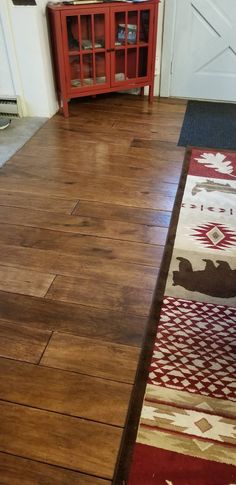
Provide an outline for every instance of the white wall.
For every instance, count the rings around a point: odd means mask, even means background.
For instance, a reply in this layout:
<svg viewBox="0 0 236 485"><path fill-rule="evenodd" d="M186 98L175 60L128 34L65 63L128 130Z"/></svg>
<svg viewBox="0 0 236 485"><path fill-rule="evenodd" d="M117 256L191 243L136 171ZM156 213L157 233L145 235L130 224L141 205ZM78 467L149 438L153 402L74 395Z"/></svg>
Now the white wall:
<svg viewBox="0 0 236 485"><path fill-rule="evenodd" d="M2 17L0 15L0 61L1 59L0 66L0 96L5 95L15 96L15 91L12 77L10 63L9 63L7 47L5 41L5 36L4 32L3 27Z"/></svg>
<svg viewBox="0 0 236 485"><path fill-rule="evenodd" d="M154 94L155 96L159 96L160 91L160 87L161 65L162 44L163 30L163 22L164 14L165 0L161 0L159 4L158 24L157 39L156 59L155 68L155 77Z"/></svg>
<svg viewBox="0 0 236 485"><path fill-rule="evenodd" d="M10 30L17 60L17 65L13 71L14 78L18 76L20 80L16 92L24 101L24 115L50 117L57 111L57 103L53 79L49 46L45 8L47 0L37 0L37 6L15 6L7 0L7 10Z"/></svg>

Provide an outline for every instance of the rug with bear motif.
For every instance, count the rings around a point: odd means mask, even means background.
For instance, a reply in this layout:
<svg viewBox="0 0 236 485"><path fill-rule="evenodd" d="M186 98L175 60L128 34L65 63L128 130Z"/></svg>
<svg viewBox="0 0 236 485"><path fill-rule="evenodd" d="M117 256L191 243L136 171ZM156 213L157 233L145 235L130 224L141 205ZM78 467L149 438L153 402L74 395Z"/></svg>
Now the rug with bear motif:
<svg viewBox="0 0 236 485"><path fill-rule="evenodd" d="M189 158L189 165L165 290L153 351L135 446L133 452L128 485L236 485L236 269L236 152L191 148Z"/></svg>

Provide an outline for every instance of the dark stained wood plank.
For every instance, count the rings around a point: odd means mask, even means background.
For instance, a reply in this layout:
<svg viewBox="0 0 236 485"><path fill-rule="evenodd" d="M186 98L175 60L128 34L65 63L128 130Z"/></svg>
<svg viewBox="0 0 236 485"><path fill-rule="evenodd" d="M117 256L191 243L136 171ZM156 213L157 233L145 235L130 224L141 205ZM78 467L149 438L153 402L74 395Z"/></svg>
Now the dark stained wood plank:
<svg viewBox="0 0 236 485"><path fill-rule="evenodd" d="M97 340L78 337L60 333L54 333L44 354L41 361L41 365L49 366L74 371L85 374L114 380L118 382L122 382L133 383L135 375L140 349L133 347L125 346Z"/></svg>
<svg viewBox="0 0 236 485"><path fill-rule="evenodd" d="M155 152L155 156L150 157L150 155L141 159L138 157L136 161L135 151L130 146L127 150L122 149L122 144L119 146L113 146L111 151L104 145L100 145L98 151L95 145L78 145L75 150L70 153L70 158L66 157L67 149L63 146L54 146L40 147L40 153L33 153L33 147L28 144L13 157L8 163L8 169L10 165L20 168L32 170L32 164L30 164L30 158L34 155L39 168L45 169L50 162L50 168L58 171L65 170L75 172L89 172L94 171L98 174L117 176L127 176L130 172L129 167L136 167L137 173L143 169L146 169L147 180L149 180L153 169L155 174L155 171L160 165L160 171L167 172L168 167L173 170L182 165L182 159L185 149L176 145L176 142L166 142L159 139L159 144ZM86 167L86 151L88 158L88 163ZM112 172L113 165L115 172ZM173 184L173 179L169 181ZM127 165L128 170L126 173L126 168ZM133 137L132 142L136 138ZM78 162L78 154L80 158ZM24 153L21 152L24 148Z"/></svg>
<svg viewBox="0 0 236 485"><path fill-rule="evenodd" d="M111 153L106 154L99 151L95 154L85 150L80 155L78 165L78 157L77 152L71 153L69 159L66 152L62 151L55 156L56 149L51 147L42 148L39 155L34 155L35 164L39 174L39 170L44 171L49 169L54 173L59 171L67 176L68 172L72 172L76 178L80 172L89 173L96 177L100 175L113 176L124 178L152 180L155 176L159 181L169 183L178 183L183 158L177 154L176 161L173 157L173 151L166 155L164 150L156 150L156 155L152 160L138 159L132 155L119 155ZM11 160L11 164L27 173L36 173L35 165L32 169L31 155L17 155ZM168 163L170 158L171 163Z"/></svg>
<svg viewBox="0 0 236 485"><path fill-rule="evenodd" d="M144 225L120 221L105 220L100 218L92 217L85 217L77 215L67 215L42 211L24 210L26 209L15 207L6 207L0 206L0 223L8 222L8 224L21 225L48 229L66 232L112 238L122 240L127 240L162 245L166 242L167 231L166 227L157 227L153 225Z"/></svg>
<svg viewBox="0 0 236 485"><path fill-rule="evenodd" d="M182 118L186 108L184 107L177 111L164 107L164 109L160 107L151 113L147 110L143 111L132 107L132 110L127 107L111 105L101 111L98 107L93 105L92 107L87 104L87 106L81 104L79 108L81 111L81 117L76 116L72 116L68 119L61 121L59 117L55 117L52 123L48 124L48 130L58 127L62 130L75 129L80 126L83 128L97 128L98 133L110 130L106 133L109 138L111 133L116 127L116 123L123 123L126 129L126 134L133 128L136 132L141 128L144 130L148 128L150 136L163 126L167 119L171 126L175 121L175 127L177 127L180 119ZM162 123L158 125L158 117L161 113ZM42 133L46 132L47 127L45 125L42 129ZM91 116L90 108L91 110L92 108L93 116Z"/></svg>
<svg viewBox="0 0 236 485"><path fill-rule="evenodd" d="M39 461L80 471L84 473L111 479L113 475L113 472L121 435L121 429L107 425L84 420L76 418L5 402L0 402L0 412L1 416L0 429L0 451Z"/></svg>
<svg viewBox="0 0 236 485"><path fill-rule="evenodd" d="M0 320L4 320L17 323L19 325L26 325L36 329L49 330L59 330L63 332L91 338L106 339L107 341L136 346L140 346L142 341L147 319L136 315L125 314L111 310L100 309L61 302L56 302L44 299L2 292L0 290Z"/></svg>
<svg viewBox="0 0 236 485"><path fill-rule="evenodd" d="M15 191L10 191L0 190L0 205L3 206L16 207L20 207L26 209L41 210L60 213L70 214L78 201L76 199L72 200L68 200L64 198L61 199L57 197L50 197L46 198L42 196L35 194L31 192L23 193Z"/></svg>
<svg viewBox="0 0 236 485"><path fill-rule="evenodd" d="M171 212L165 211L157 211L132 207L128 207L119 205L109 204L102 204L89 201L82 201L84 200L78 202L78 203L73 211L73 215L87 216L92 214L92 218L93 217L99 218L107 220L124 221L134 224L139 224L149 226L169 227Z"/></svg>
<svg viewBox="0 0 236 485"><path fill-rule="evenodd" d="M135 97L131 94L121 95L117 93L113 93L108 95L102 95L92 99L93 103L91 104L90 98L82 98L79 100L75 100L71 103L70 108L72 112L72 116L76 115L78 108L83 108L91 109L94 111L99 109L101 111L112 111L116 108L119 113L126 112L128 115L136 112L137 111L141 113L146 113L150 115L154 115L162 109L165 105L171 109L171 107L176 108L176 112L178 112L186 106L186 100L182 100L169 98L154 98L152 106L148 102L148 97L143 97L135 96ZM130 109L132 106L132 110Z"/></svg>
<svg viewBox="0 0 236 485"><path fill-rule="evenodd" d="M118 194L126 195L126 191L129 190L129 195L136 193L147 195L151 193L155 194L157 192L164 196L171 197L175 197L177 186L177 184L164 182L155 178L149 178L142 180L142 178L138 179L115 176L112 174L109 176L102 173L93 180L93 188L91 185L91 174L89 173L82 172L75 178L75 174L62 168L61 170L48 168L47 172L45 173L34 165L25 170L19 166L6 165L1 169L0 176L1 186L3 180L7 180L11 175L17 178L27 180L27 184L31 181L43 182L46 187L51 182L55 182L65 187L67 186L67 192L71 195L76 192L76 197L78 193L76 188L78 188L83 197L90 191L92 196L92 188L100 193L106 190L109 191L110 198L112 195L112 191ZM133 204L126 204L136 206L137 200ZM63 196L60 192L57 196ZM87 200L94 200L87 197L86 197Z"/></svg>
<svg viewBox="0 0 236 485"><path fill-rule="evenodd" d="M136 288L125 285L118 285L96 280L89 280L81 278L73 278L57 276L50 288L46 296L46 298L52 299L58 301L64 301L98 308L102 308L116 310L120 312L129 313L144 316L149 314L151 304L152 300L153 292L147 289L143 286Z"/></svg>
<svg viewBox="0 0 236 485"><path fill-rule="evenodd" d="M121 144L118 146L113 146L111 151L104 145L100 143L98 151L96 144L92 145L88 145L80 144L76 146L76 151L73 150L68 160L68 149L62 145L48 146L40 146L40 160L45 159L46 163L45 168L52 160L52 167L59 169L63 168L76 171L75 166L78 172L81 170L86 171L90 170L88 166L91 164L91 169L96 170L100 173L104 173L101 166L105 167L105 174L114 174L111 167L115 164L115 171L117 166L130 165L140 169L145 167L148 171L149 177L152 173L152 170L158 169L159 163L162 170L163 163L172 172L172 163L176 167L176 163L181 168L184 156L185 148L177 146L176 141L172 143L159 140L159 145L155 150L155 154L153 150L140 151L134 147L129 147L127 151ZM27 158L35 157L35 147L31 147L28 143L8 162L8 166L11 165L21 166L21 161L24 159L23 166L30 166L26 159ZM108 165L111 166L109 172L106 171ZM78 158L83 162L78 164Z"/></svg>
<svg viewBox="0 0 236 485"><path fill-rule="evenodd" d="M113 115L117 113L118 117L122 118L124 114L134 119L134 121L139 119L139 116L146 115L144 120L148 124L148 120L157 117L157 122L161 113L167 114L177 113L184 114L185 112L187 101L185 100L174 98L155 98L151 107L147 97L135 97L135 103L133 95L120 95L116 93L112 93L112 95L106 96L100 96L93 100L92 107L90 100L86 98L81 99L77 102L71 103L70 108L72 116L77 118L76 115L79 108L82 112L86 112L92 109L92 113L101 112L105 112L107 117L107 113L111 112ZM55 118L59 119L59 115Z"/></svg>
<svg viewBox="0 0 236 485"><path fill-rule="evenodd" d="M26 269L20 269L12 267L0 266L0 290L6 291L8 292L24 294L34 296L44 296L51 284L54 279L55 275L48 274L34 271Z"/></svg>
<svg viewBox="0 0 236 485"><path fill-rule="evenodd" d="M34 282L34 273L39 275L37 280L35 275L35 284L32 289L29 283L29 290L32 294L34 290L40 292L36 285L37 281L41 282L45 277L45 283L52 280L55 274L67 276L80 276L86 279L91 279L98 278L107 283L116 284L131 286L140 288L153 289L158 273L158 268L143 265L139 265L126 262L107 260L104 261L98 258L89 259L85 256L64 254L59 252L40 250L33 248L17 247L2 245L0 247L0 264L6 267L22 268L22 272L29 266L34 270L31 278ZM45 275L40 276L40 270L51 274L52 276ZM42 291L39 296L44 296L47 291ZM9 268L9 279L11 270ZM8 268L4 271L8 272ZM21 273L19 268L19 274Z"/></svg>
<svg viewBox="0 0 236 485"><path fill-rule="evenodd" d="M98 259L101 261L110 260L115 261L119 260L137 264L159 267L162 259L163 251L163 246L159 246L133 242L116 240L109 238L102 238L50 230L21 226L10 225L4 224L4 231L0 231L0 244L4 245L13 246L28 247L37 249L50 250L78 256L79 255L93 260Z"/></svg>
<svg viewBox="0 0 236 485"><path fill-rule="evenodd" d="M162 139L163 129L168 124L171 133L173 129L177 132L180 116L182 119L182 114L171 112L173 113L162 111L162 121L159 125L157 118L157 114L148 117L145 113L138 116L134 113L126 114L125 119L122 117L122 113L117 111L107 111L105 115L97 110L94 110L94 118L89 114L88 110L82 109L83 115L81 118L76 117L72 120L66 120L62 124L58 118L55 118L48 128L48 131L55 133L55 129L60 130L65 137L67 131L78 131L87 135L89 130L95 139L102 134L105 134L109 141L114 132L125 131L125 139L128 139L129 134L134 132L139 135L145 133L151 139L159 137ZM43 130L44 134L46 130L44 126Z"/></svg>
<svg viewBox="0 0 236 485"><path fill-rule="evenodd" d="M164 141L159 139L160 140L155 140L155 148L148 147L144 148L140 146L136 147L131 145L128 151L128 155L134 157L139 160L145 159L147 161L153 161L157 156L157 159L162 159L170 165L170 170L172 162L177 162L182 165L184 157L185 152L185 148L177 146L177 138L175 141L171 142Z"/></svg>
<svg viewBox="0 0 236 485"><path fill-rule="evenodd" d="M40 141L43 145L50 134L55 136L60 132L62 138L69 142L67 133L72 132L76 133L78 140L86 141L93 144L95 139L99 142L108 143L117 146L122 132L122 142L128 142L133 133L143 137L145 135L151 139L157 137L162 140L170 141L175 141L178 136L178 122L180 117L176 114L169 114L168 119L168 130L166 130L166 118L162 115L162 123L155 124L155 116L151 119L149 124L144 122L147 117L140 115L141 117L129 115L122 118L122 113L119 113L119 116L114 116L114 112L108 113L102 113L94 112L94 117L92 117L88 110L83 112L83 117L73 120L73 125L69 119L63 123L56 123L48 125L47 130L43 127L40 134ZM118 136L113 136L115 132Z"/></svg>
<svg viewBox="0 0 236 485"><path fill-rule="evenodd" d="M99 378L82 375L71 372L53 369L9 360L0 358L0 371L2 377L0 381L0 393L1 399L46 410L83 418L118 426L124 426L132 386L128 384L115 382Z"/></svg>
<svg viewBox="0 0 236 485"><path fill-rule="evenodd" d="M183 147L178 147L175 142L170 143L170 142L165 141L156 139L157 140L150 140L149 139L150 143L149 145L148 140L142 137L138 138L134 137L132 141L131 147L136 148L145 148L148 150L155 150L156 153L160 156L164 157L168 157L167 160L171 163L174 159L178 159L181 163L182 159L182 155L184 154L185 150ZM135 153L139 151L135 150Z"/></svg>
<svg viewBox="0 0 236 485"><path fill-rule="evenodd" d="M8 322L0 321L0 356L7 358L26 361L33 363L38 363L45 348L51 336L51 332L46 330L41 330L17 324L12 324ZM4 375L1 371L2 379Z"/></svg>
<svg viewBox="0 0 236 485"><path fill-rule="evenodd" d="M171 119L166 127L163 119L162 125L157 127L152 130L148 127L142 127L141 125L137 126L133 126L127 121L123 121L115 122L113 126L117 133L117 136L123 138L124 134L127 138L127 135L138 137L148 137L151 143L153 141L160 140L170 142L175 142L176 138L177 138L179 133L179 129L176 125L175 119L171 124Z"/></svg>
<svg viewBox="0 0 236 485"><path fill-rule="evenodd" d="M55 146L59 136L60 138L60 143L62 143L66 146L68 150L72 148L73 144L71 135L76 136L78 143L84 146L94 145L96 143L103 144L108 144L115 147L119 145L122 136L122 145L127 151L134 137L139 138L146 138L151 140L164 141L174 143L178 137L179 130L176 124L176 119L170 119L165 123L164 118L161 125L158 126L154 124L146 127L140 123L136 123L132 126L128 121L116 121L112 120L113 125L111 130L109 126L103 126L99 127L96 122L84 119L80 122L74 120L73 125L65 125L58 124L47 128L47 132L42 129L41 138L37 140L37 144L39 143L43 146L49 145L49 139L51 140L52 146ZM36 142L34 138L28 143L32 146L35 146Z"/></svg>
<svg viewBox="0 0 236 485"><path fill-rule="evenodd" d="M77 178L73 177L71 173L65 178L65 175L57 180L56 174L50 178L39 176L25 176L20 173L15 173L8 168L3 167L0 172L0 190L16 190L22 192L33 192L47 197L60 195L60 197L92 200L104 203L111 203L123 205L161 210L172 210L174 202L175 193L177 188L176 184L165 183L159 182L157 177L151 182L143 182L135 180L118 177L99 177L93 178L93 184L91 184L91 175L83 173Z"/></svg>
<svg viewBox="0 0 236 485"><path fill-rule="evenodd" d="M134 138L134 139L131 144L132 147L139 148L156 149L158 149L160 143L159 140L153 140L142 138Z"/></svg>
<svg viewBox="0 0 236 485"><path fill-rule="evenodd" d="M88 162L92 157L96 160L103 155L103 160L107 158L108 154L111 152L104 143L99 144L99 151L95 142L94 144L86 143L80 143L76 145L76 150L74 149L70 154L73 158L82 156L84 158L87 151L88 155ZM48 146L40 145L40 151L43 157L46 154L51 156L59 160L67 156L68 156L68 148L64 144L58 143ZM23 157L27 156L34 157L35 151L35 146L29 142L21 148L18 152L18 157ZM113 145L112 149L112 153L118 155L126 155L131 151L121 144L119 145ZM15 156L7 165L14 165Z"/></svg>
<svg viewBox="0 0 236 485"><path fill-rule="evenodd" d="M68 149L72 149L73 145L72 134L76 139L77 143L81 144L85 144L106 143L112 146L120 145L120 139L118 136L114 136L115 130L108 130L108 128L102 126L100 130L98 126L92 128L91 126L81 125L77 126L74 123L73 126L61 126L60 123L58 127L52 126L46 131L44 130L40 133L38 133L37 140L33 137L29 142L30 146L35 146L39 144L45 146L52 143L52 145L60 143L64 144ZM132 139L132 133L125 133L123 138L122 143L126 149L128 148Z"/></svg>
<svg viewBox="0 0 236 485"><path fill-rule="evenodd" d="M112 481L101 479L61 468L14 456L4 453L0 453L0 469L1 485L78 485L110 485Z"/></svg>

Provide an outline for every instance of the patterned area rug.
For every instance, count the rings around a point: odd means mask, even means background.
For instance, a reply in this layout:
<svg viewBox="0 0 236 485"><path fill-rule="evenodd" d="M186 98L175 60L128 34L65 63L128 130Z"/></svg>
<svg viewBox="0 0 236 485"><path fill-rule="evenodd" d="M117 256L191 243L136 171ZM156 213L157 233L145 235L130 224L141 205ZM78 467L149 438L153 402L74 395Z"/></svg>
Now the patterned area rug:
<svg viewBox="0 0 236 485"><path fill-rule="evenodd" d="M236 485L236 479L236 341L236 153L193 148L188 155L189 166L165 290L152 356L136 441L134 448L129 479L123 482L132 485Z"/></svg>

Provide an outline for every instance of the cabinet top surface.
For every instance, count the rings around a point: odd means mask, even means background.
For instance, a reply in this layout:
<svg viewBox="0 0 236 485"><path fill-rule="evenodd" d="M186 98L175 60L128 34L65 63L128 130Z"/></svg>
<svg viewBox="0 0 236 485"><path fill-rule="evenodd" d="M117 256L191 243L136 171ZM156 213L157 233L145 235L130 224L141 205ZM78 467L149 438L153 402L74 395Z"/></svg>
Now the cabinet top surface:
<svg viewBox="0 0 236 485"><path fill-rule="evenodd" d="M103 0L95 1L93 4L92 2L88 0L88 3L85 3L85 0L80 1L82 2L78 1L75 4L71 3L67 3L59 2L55 3L49 2L46 7L52 10L66 10L85 7L83 8L94 7L101 7L108 6L117 7L124 6L122 7L132 6L136 7L140 5L143 6L153 4L157 4L162 0L136 0L130 1L120 0L111 1L107 0L101 1Z"/></svg>

